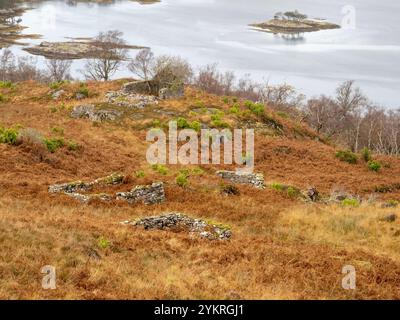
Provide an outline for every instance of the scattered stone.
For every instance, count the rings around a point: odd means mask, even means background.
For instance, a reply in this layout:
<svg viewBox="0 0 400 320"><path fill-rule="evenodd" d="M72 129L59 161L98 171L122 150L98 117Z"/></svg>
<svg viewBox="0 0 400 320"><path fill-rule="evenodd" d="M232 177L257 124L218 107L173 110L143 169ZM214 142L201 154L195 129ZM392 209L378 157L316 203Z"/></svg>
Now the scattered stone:
<svg viewBox="0 0 400 320"><path fill-rule="evenodd" d="M59 90L58 90L52 93L52 95L51 95L53 100L58 100L65 92L65 91L61 89Z"/></svg>
<svg viewBox="0 0 400 320"><path fill-rule="evenodd" d="M154 229L161 230L168 230L177 232L180 231L185 231L193 235L210 240L227 240L231 238L232 233L229 226L225 226L220 224L209 223L203 220L191 218L186 215L176 212L169 213L166 213L158 216L146 217L131 223L128 223L134 226L142 226L146 230Z"/></svg>
<svg viewBox="0 0 400 320"><path fill-rule="evenodd" d="M161 182L157 182L150 185L141 185L137 186L129 192L123 192L117 193L117 199L124 200L131 204L142 201L145 204L157 204L166 200L165 195L164 184Z"/></svg>
<svg viewBox="0 0 400 320"><path fill-rule="evenodd" d="M86 191L90 190L91 186L88 184L81 181L78 181L74 182L60 184L57 184L49 186L48 192L51 193L74 193L78 191Z"/></svg>
<svg viewBox="0 0 400 320"><path fill-rule="evenodd" d="M379 220L387 222L392 222L396 221L397 217L397 215L395 214L389 214Z"/></svg>
<svg viewBox="0 0 400 320"><path fill-rule="evenodd" d="M359 197L353 195L345 191L341 190L333 190L330 195L329 201L334 202L342 202L343 200L350 199L355 199L359 201L360 201Z"/></svg>
<svg viewBox="0 0 400 320"><path fill-rule="evenodd" d="M175 88L164 88L160 89L158 94L159 98L163 100L168 99L176 99L180 98L184 96L184 86L183 84Z"/></svg>
<svg viewBox="0 0 400 320"><path fill-rule="evenodd" d="M158 105L158 99L154 96L150 95L146 95L135 93L127 93L123 91L111 91L106 94L107 103L117 106L122 107L134 109L142 109L149 105Z"/></svg>
<svg viewBox="0 0 400 320"><path fill-rule="evenodd" d="M71 117L74 118L86 118L92 121L100 122L103 121L113 121L115 120L122 115L122 112L116 110L112 110L96 109L95 105L90 104L89 105L85 105L75 106L72 111L71 113Z"/></svg>
<svg viewBox="0 0 400 320"><path fill-rule="evenodd" d="M79 191L90 191L93 186L100 185L113 185L117 184L122 183L124 176L118 173L114 173L108 176L100 178L90 182L85 182L79 181L67 183L50 185L48 189L48 193L71 193L69 194L75 193Z"/></svg>
<svg viewBox="0 0 400 320"><path fill-rule="evenodd" d="M75 94L75 99L78 100L82 100L88 97L84 94L79 92Z"/></svg>
<svg viewBox="0 0 400 320"><path fill-rule="evenodd" d="M320 198L319 192L318 191L315 187L311 187L306 191L306 195L308 199L309 199L313 202L317 202Z"/></svg>
<svg viewBox="0 0 400 320"><path fill-rule="evenodd" d="M223 170L221 171L217 171L217 175L224 179L228 180L234 183L247 184L248 184L260 189L264 189L265 187L264 177L263 174L259 173L244 173L233 171L227 171Z"/></svg>
<svg viewBox="0 0 400 320"><path fill-rule="evenodd" d="M88 203L89 201L97 199L103 201L107 201L105 202L111 201L114 199L113 196L106 194L90 194L72 193L64 193L67 195L83 203Z"/></svg>
<svg viewBox="0 0 400 320"><path fill-rule="evenodd" d="M387 202L382 204L381 207L384 208L394 208L398 206L399 204L399 202L395 200L389 200L391 201L387 201Z"/></svg>
<svg viewBox="0 0 400 320"><path fill-rule="evenodd" d="M221 193L229 196L232 195L240 195L240 191L239 190L236 186L232 185L223 185L221 188Z"/></svg>

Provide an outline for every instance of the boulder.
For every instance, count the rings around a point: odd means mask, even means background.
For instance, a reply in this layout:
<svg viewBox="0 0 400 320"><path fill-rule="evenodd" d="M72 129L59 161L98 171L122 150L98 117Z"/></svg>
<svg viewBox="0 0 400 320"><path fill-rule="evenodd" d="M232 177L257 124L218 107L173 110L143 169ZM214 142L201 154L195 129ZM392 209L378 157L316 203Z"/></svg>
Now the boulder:
<svg viewBox="0 0 400 320"><path fill-rule="evenodd" d="M130 82L123 84L122 91L123 93L128 94L134 93L135 94L156 95L158 95L158 88L156 82L155 82L151 80L144 80L142 81L136 81Z"/></svg>

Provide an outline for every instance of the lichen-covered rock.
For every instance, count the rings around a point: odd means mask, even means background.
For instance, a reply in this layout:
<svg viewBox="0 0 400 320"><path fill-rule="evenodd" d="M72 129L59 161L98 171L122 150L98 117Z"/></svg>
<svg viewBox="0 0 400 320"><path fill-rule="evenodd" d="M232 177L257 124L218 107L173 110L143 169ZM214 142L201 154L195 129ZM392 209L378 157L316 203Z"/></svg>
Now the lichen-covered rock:
<svg viewBox="0 0 400 320"><path fill-rule="evenodd" d="M92 185L114 185L122 183L125 176L119 173L112 173L111 175L104 177L99 178L95 180L90 183Z"/></svg>
<svg viewBox="0 0 400 320"><path fill-rule="evenodd" d="M74 182L60 184L56 184L49 186L48 191L50 193L73 193L79 191L87 191L91 189L91 185L87 183L81 181L78 181Z"/></svg>
<svg viewBox="0 0 400 320"><path fill-rule="evenodd" d="M57 100L66 92L62 89L58 90L57 90L52 93L51 96L53 100Z"/></svg>
<svg viewBox="0 0 400 320"><path fill-rule="evenodd" d="M111 91L106 94L107 103L117 106L122 107L133 109L142 109L149 105L157 105L158 101L156 97L152 95L147 95L135 93L129 93L122 91Z"/></svg>
<svg viewBox="0 0 400 320"><path fill-rule="evenodd" d="M133 222L124 222L124 224L130 224L136 226L141 226L146 230L152 229L178 231L182 231L210 240L226 240L231 238L232 234L229 226L209 222L199 219L195 219L183 214L176 212L167 213L157 216L146 217Z"/></svg>
<svg viewBox="0 0 400 320"><path fill-rule="evenodd" d="M165 195L164 184L161 182L157 182L150 185L141 185L137 186L129 192L123 192L117 193L117 199L124 200L130 203L142 202L145 204L156 204L165 201Z"/></svg>
<svg viewBox="0 0 400 320"><path fill-rule="evenodd" d="M175 99L180 98L184 96L184 88L183 83L182 85L175 88L164 88L160 89L158 95L160 99Z"/></svg>
<svg viewBox="0 0 400 320"><path fill-rule="evenodd" d="M228 180L234 183L246 184L251 185L257 188L261 189L265 188L264 176L260 173L244 173L233 171L227 171L223 170L221 171L217 171L217 175L224 179Z"/></svg>
<svg viewBox="0 0 400 320"><path fill-rule="evenodd" d="M114 121L123 114L122 113L122 112L115 110L113 110L97 109L94 105L91 104L87 105L83 105L75 106L72 111L71 113L71 117L74 118L84 118L89 119L89 120L98 122L105 121Z"/></svg>
<svg viewBox="0 0 400 320"><path fill-rule="evenodd" d="M106 194L90 194L72 193L64 193L67 195L83 203L86 203L92 200L97 199L103 201L109 201L113 200L113 196Z"/></svg>
<svg viewBox="0 0 400 320"><path fill-rule="evenodd" d="M80 181L58 184L50 185L48 189L48 193L75 193L79 191L87 191L91 190L93 186L100 185L113 185L118 184L123 182L124 176L118 173L114 173L105 177L99 178L90 182L86 182Z"/></svg>
<svg viewBox="0 0 400 320"><path fill-rule="evenodd" d="M158 87L155 81L149 80L144 80L142 81L136 81L130 82L123 84L122 88L122 92L126 94L135 94L152 95L156 95L158 94L157 89Z"/></svg>

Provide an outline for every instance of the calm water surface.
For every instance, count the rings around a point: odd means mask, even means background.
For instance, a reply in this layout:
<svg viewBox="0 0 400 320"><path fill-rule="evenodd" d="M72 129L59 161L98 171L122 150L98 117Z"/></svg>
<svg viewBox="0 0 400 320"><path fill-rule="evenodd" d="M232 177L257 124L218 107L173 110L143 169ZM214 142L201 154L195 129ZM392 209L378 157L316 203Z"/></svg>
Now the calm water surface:
<svg viewBox="0 0 400 320"><path fill-rule="evenodd" d="M353 79L374 102L393 108L400 107L400 23L399 25L400 2L395 0L374 1L370 0L233 0L164 0L160 3L149 5L141 5L135 2L121 0L109 5L83 4L71 5L69 1L52 0L35 4L35 9L26 12L22 19L22 24L28 26L24 33L36 33L44 35L41 40L28 40L31 44L43 41L65 41L65 37L91 37L102 31L117 29L123 31L125 39L131 44L150 46L155 53L178 54L187 59L194 65L202 65L217 62L222 70L234 70L239 75L250 73L254 79L278 83L286 82L295 86L300 91L310 96L323 93L331 94L339 82L346 80ZM279 36L252 30L247 24L264 21L272 17L275 12L298 9L312 17L321 17L340 24L343 17L341 10L346 5L354 5L356 16L356 28L352 30L347 29L329 30L306 34L301 40L289 41ZM79 69L83 62L79 61L74 64L74 69ZM122 76L128 74L122 69L118 76ZM14 48L15 51L21 53L20 48Z"/></svg>

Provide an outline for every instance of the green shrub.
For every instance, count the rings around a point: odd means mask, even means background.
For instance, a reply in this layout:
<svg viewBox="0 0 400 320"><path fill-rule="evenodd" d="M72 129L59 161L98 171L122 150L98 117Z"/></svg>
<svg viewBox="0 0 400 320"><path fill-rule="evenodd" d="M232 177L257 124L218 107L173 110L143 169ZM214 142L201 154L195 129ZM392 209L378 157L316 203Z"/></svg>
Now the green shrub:
<svg viewBox="0 0 400 320"><path fill-rule="evenodd" d="M204 170L200 168L195 168L191 170L191 173L194 175L202 175L204 172Z"/></svg>
<svg viewBox="0 0 400 320"><path fill-rule="evenodd" d="M276 112L276 114L282 118L289 118L289 116L286 112L280 111Z"/></svg>
<svg viewBox="0 0 400 320"><path fill-rule="evenodd" d="M381 169L382 166L381 163L375 160L370 160L367 165L370 170L377 172Z"/></svg>
<svg viewBox="0 0 400 320"><path fill-rule="evenodd" d="M0 143L3 143L11 145L15 145L17 142L18 133L19 133L17 129L13 128L1 128L0 126Z"/></svg>
<svg viewBox="0 0 400 320"><path fill-rule="evenodd" d="M64 135L64 129L60 127L54 127L51 129L53 133L63 136L61 135Z"/></svg>
<svg viewBox="0 0 400 320"><path fill-rule="evenodd" d="M254 103L250 101L246 101L245 104L245 106L249 108L250 111L258 116L262 115L265 111L265 106L263 104L259 103Z"/></svg>
<svg viewBox="0 0 400 320"><path fill-rule="evenodd" d="M344 206L355 207L359 206L360 204L359 200L355 199L347 198L343 200L342 200L341 204Z"/></svg>
<svg viewBox="0 0 400 320"><path fill-rule="evenodd" d="M361 150L361 154L362 158L365 162L369 162L371 159L372 161L371 152L367 147L365 147Z"/></svg>
<svg viewBox="0 0 400 320"><path fill-rule="evenodd" d="M15 85L10 81L0 81L0 88L14 88Z"/></svg>
<svg viewBox="0 0 400 320"><path fill-rule="evenodd" d="M53 82L49 84L49 88L53 90L59 90L62 84L62 82L56 81L57 82Z"/></svg>
<svg viewBox="0 0 400 320"><path fill-rule="evenodd" d="M274 182L275 183L271 183L270 187L275 190L278 191L282 191L284 190L284 186L283 184Z"/></svg>
<svg viewBox="0 0 400 320"><path fill-rule="evenodd" d="M335 156L342 161L346 162L350 164L356 164L358 160L356 154L350 151L346 150L341 150L336 152Z"/></svg>
<svg viewBox="0 0 400 320"><path fill-rule="evenodd" d="M142 178L145 177L145 174L143 170L140 170L135 172L135 176L138 178Z"/></svg>
<svg viewBox="0 0 400 320"><path fill-rule="evenodd" d="M177 128L180 129L186 129L190 127L189 123L188 122L185 118L181 117L180 116L177 120Z"/></svg>
<svg viewBox="0 0 400 320"><path fill-rule="evenodd" d="M107 249L110 245L110 241L105 238L101 237L98 240L98 246L102 249Z"/></svg>
<svg viewBox="0 0 400 320"><path fill-rule="evenodd" d="M176 177L175 182L176 180L177 185L181 187L185 187L188 183L188 175L183 172L180 172Z"/></svg>
<svg viewBox="0 0 400 320"><path fill-rule="evenodd" d="M80 145L76 142L74 141L70 141L68 144L68 150L71 151L76 151L80 149Z"/></svg>
<svg viewBox="0 0 400 320"><path fill-rule="evenodd" d="M287 190L287 192L288 196L294 198L299 196L301 192L300 191L300 190L294 187L290 186L289 186Z"/></svg>
<svg viewBox="0 0 400 320"><path fill-rule="evenodd" d="M230 100L229 97L223 97L222 100L225 104L228 104Z"/></svg>
<svg viewBox="0 0 400 320"><path fill-rule="evenodd" d="M7 98L4 94L0 93L0 102L7 102L8 99Z"/></svg>
<svg viewBox="0 0 400 320"><path fill-rule="evenodd" d="M238 114L240 111L240 106L238 104L234 104L229 110L230 113L234 114Z"/></svg>
<svg viewBox="0 0 400 320"><path fill-rule="evenodd" d="M49 139L44 139L44 141L43 141L47 148L52 154L60 148L64 147L65 145L64 139L60 138L51 138Z"/></svg>
<svg viewBox="0 0 400 320"><path fill-rule="evenodd" d="M215 128L228 128L229 126L226 122L222 121L221 116L220 114L216 114L211 116L211 126Z"/></svg>
<svg viewBox="0 0 400 320"><path fill-rule="evenodd" d="M201 129L201 123L198 121L192 121L190 124L190 129L192 129L196 131L197 132L199 132Z"/></svg>
<svg viewBox="0 0 400 320"><path fill-rule="evenodd" d="M87 98L89 97L89 91L86 85L87 84L82 83L81 82L80 87L76 93L76 94L80 94Z"/></svg>
<svg viewBox="0 0 400 320"><path fill-rule="evenodd" d="M154 164L153 166L152 164L152 169L160 174L165 175L167 175L169 171L168 168L161 164Z"/></svg>

